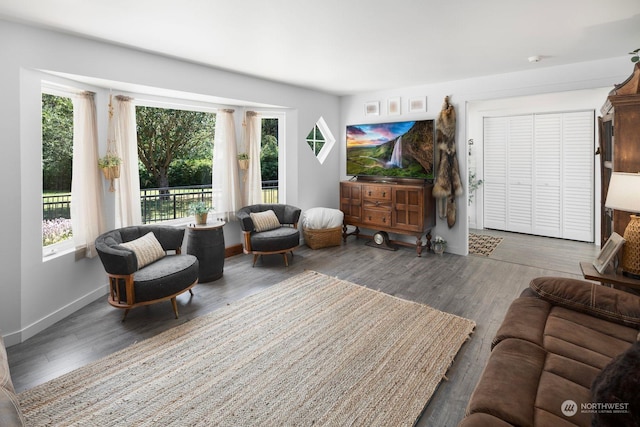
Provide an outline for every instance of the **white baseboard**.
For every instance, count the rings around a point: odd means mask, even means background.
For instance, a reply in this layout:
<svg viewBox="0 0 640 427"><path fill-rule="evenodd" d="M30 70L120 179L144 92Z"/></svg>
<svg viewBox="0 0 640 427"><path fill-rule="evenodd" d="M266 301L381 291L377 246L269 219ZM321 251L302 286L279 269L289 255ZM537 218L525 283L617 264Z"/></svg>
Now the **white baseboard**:
<svg viewBox="0 0 640 427"><path fill-rule="evenodd" d="M6 347L20 343L33 336L85 306L98 299L105 296L108 291L108 285L101 285L100 287L75 300L51 313L27 326L18 331L3 335Z"/></svg>

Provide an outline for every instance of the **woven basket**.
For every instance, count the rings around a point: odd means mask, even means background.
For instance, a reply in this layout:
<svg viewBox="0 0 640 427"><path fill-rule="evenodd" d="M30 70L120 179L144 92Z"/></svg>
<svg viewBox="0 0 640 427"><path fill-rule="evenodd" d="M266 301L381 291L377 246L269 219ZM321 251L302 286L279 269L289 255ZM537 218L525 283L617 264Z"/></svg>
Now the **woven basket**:
<svg viewBox="0 0 640 427"><path fill-rule="evenodd" d="M334 246L338 246L341 244L342 232L342 227L334 227L336 228L320 229L311 229L303 228L303 234L305 242L311 249L317 249Z"/></svg>

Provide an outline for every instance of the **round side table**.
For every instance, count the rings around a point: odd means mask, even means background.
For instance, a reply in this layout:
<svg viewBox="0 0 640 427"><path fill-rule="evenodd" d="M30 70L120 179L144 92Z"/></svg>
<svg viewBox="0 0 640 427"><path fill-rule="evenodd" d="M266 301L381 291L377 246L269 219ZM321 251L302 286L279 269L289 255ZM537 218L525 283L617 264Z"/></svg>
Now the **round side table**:
<svg viewBox="0 0 640 427"><path fill-rule="evenodd" d="M201 225L196 225L190 224L188 227L187 253L196 256L199 261L199 283L214 281L221 278L223 274L224 261L225 255L225 245L224 240L223 227L226 223L222 220Z"/></svg>

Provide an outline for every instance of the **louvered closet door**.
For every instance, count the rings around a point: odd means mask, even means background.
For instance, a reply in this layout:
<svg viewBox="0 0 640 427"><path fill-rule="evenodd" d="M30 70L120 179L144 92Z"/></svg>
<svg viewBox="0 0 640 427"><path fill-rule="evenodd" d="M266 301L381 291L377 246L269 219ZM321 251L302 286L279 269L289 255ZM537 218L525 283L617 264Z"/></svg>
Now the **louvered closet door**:
<svg viewBox="0 0 640 427"><path fill-rule="evenodd" d="M571 113L545 114L490 118L484 118L484 207L485 227L576 240L593 241L593 176L594 116L592 111Z"/></svg>
<svg viewBox="0 0 640 427"><path fill-rule="evenodd" d="M594 227L593 223L594 211L594 194L593 183L594 157L593 153L594 147L594 112L589 111L563 114L563 143L562 200L562 237L569 239L592 242L594 238Z"/></svg>
<svg viewBox="0 0 640 427"><path fill-rule="evenodd" d="M499 118L484 118L484 221L485 227L503 230L507 230L507 189L506 185L507 171L507 118L497 117Z"/></svg>
<svg viewBox="0 0 640 427"><path fill-rule="evenodd" d="M534 191L534 207L533 234L554 237L562 237L561 213L561 176L562 154L562 117L558 114L535 115L534 165L535 182Z"/></svg>
<svg viewBox="0 0 640 427"><path fill-rule="evenodd" d="M508 170L507 179L507 226L510 231L526 233L532 233L532 218L533 200L532 187L533 169L532 165L533 151L533 116L516 116L507 118L507 130L508 134L507 153Z"/></svg>

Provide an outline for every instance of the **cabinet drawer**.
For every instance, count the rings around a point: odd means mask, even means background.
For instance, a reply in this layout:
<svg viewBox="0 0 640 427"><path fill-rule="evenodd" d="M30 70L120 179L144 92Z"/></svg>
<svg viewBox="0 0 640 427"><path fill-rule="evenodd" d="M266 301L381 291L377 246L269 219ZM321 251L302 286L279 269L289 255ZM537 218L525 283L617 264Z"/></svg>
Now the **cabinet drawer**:
<svg viewBox="0 0 640 427"><path fill-rule="evenodd" d="M391 187L387 186L373 185L363 185L363 197L367 199L376 199L392 201Z"/></svg>
<svg viewBox="0 0 640 427"><path fill-rule="evenodd" d="M362 219L363 223L374 225L378 225L388 227L391 225L391 211L384 209L366 209L366 207L363 211L363 217Z"/></svg>
<svg viewBox="0 0 640 427"><path fill-rule="evenodd" d="M363 208L368 209L366 208L381 209L386 209L390 210L392 208L392 204L391 201L380 200L376 200L364 199L363 202Z"/></svg>

